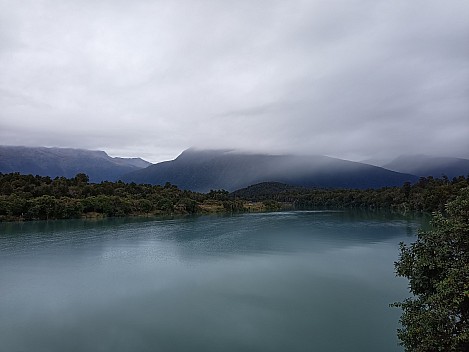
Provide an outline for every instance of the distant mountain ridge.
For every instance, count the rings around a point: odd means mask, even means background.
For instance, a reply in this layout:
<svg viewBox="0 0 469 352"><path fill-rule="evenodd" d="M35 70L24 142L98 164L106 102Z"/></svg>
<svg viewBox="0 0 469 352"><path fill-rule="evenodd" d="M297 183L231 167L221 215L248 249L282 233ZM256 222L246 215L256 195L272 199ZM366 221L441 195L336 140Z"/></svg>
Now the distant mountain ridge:
<svg viewBox="0 0 469 352"><path fill-rule="evenodd" d="M390 162L383 165L384 168L395 171L404 173L408 173L424 177L432 176L436 178L442 177L444 175L450 178L469 175L469 160L460 158L448 157L440 157L425 155L403 155L398 157Z"/></svg>
<svg viewBox="0 0 469 352"><path fill-rule="evenodd" d="M203 150L189 149L173 160L155 164L143 169L128 174L123 177L123 181L141 183L159 184L172 183L183 189L202 192L207 192L211 189L223 189L231 191L262 182L277 182L295 186L311 188L315 187L328 188L377 188L387 186L401 186L405 181L413 182L417 180L416 176L387 170L383 168L355 162L323 156L270 155L264 154L252 154L226 150Z"/></svg>
<svg viewBox="0 0 469 352"><path fill-rule="evenodd" d="M469 159L415 155L401 156L382 166L373 166L363 162L355 162L323 156L274 155L255 153L245 153L233 150L199 150L192 148L186 150L173 160L152 164L140 158L127 158L111 157L103 151L65 148L27 147L0 146L0 173L17 172L36 175L73 177L78 173L86 173L92 182L111 181L122 180L126 182L157 184L163 185L169 182L181 188L201 192L207 192L212 189L223 189L233 191L264 182L279 183L293 187L316 188L377 188L389 186L401 186L405 181L414 182L421 176L440 177L444 174L450 178L469 174Z"/></svg>
<svg viewBox="0 0 469 352"><path fill-rule="evenodd" d="M0 146L0 172L5 173L18 172L24 174L29 174L54 177L59 176L63 176L68 178L73 177L78 173L84 173L88 175L91 182L100 182L105 180L112 181L118 180L121 176L130 172L139 170L152 164L140 158L113 158L103 151L65 148L30 147L16 146Z"/></svg>

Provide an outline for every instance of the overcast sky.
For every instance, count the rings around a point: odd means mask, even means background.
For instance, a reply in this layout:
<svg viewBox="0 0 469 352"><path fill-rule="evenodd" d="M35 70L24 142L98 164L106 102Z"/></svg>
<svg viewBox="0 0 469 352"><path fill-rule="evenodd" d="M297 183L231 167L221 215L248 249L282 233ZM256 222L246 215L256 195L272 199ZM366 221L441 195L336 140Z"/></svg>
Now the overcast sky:
<svg viewBox="0 0 469 352"><path fill-rule="evenodd" d="M238 148L275 153L322 154L356 160L394 156L405 153L421 153L469 157L469 1L442 0L349 0L337 1L265 0L163 0L159 1L119 0L0 0L0 144L13 145L72 147L104 150L114 156L140 156L154 162L174 158L187 147Z"/></svg>

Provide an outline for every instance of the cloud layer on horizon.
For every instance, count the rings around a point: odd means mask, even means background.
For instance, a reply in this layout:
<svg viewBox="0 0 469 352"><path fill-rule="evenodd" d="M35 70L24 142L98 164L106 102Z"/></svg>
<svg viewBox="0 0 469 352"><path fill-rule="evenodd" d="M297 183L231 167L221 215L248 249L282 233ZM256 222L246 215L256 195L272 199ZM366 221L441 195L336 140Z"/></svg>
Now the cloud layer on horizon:
<svg viewBox="0 0 469 352"><path fill-rule="evenodd" d="M382 0L294 1L144 1L103 0L68 1L0 0L0 144L33 145L103 149L115 155L143 157L155 161L171 158L190 146L213 148L237 148L261 151L323 154L353 159L380 158L407 153L421 153L469 157L469 1L386 1Z"/></svg>

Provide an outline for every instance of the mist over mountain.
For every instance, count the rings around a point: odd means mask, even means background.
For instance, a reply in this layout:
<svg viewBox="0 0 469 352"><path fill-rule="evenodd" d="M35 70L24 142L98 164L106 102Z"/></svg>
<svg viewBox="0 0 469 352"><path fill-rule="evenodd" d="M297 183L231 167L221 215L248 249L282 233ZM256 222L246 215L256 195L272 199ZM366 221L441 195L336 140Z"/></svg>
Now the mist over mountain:
<svg viewBox="0 0 469 352"><path fill-rule="evenodd" d="M416 181L417 177L413 175L400 173L365 164L323 156L270 155L264 154L252 154L226 150L204 150L188 149L174 160L155 164L124 176L123 180L129 182L159 184L172 183L183 189L204 192L214 189L223 189L231 191L262 182L278 182L295 186L307 187L344 188L377 188L387 186L399 186L408 181Z"/></svg>
<svg viewBox="0 0 469 352"><path fill-rule="evenodd" d="M243 152L232 150L203 150L191 148L183 152L173 160L152 164L140 158L129 158L111 157L103 151L65 148L28 147L12 146L0 146L0 173L17 172L36 175L73 177L78 173L86 173L92 182L100 182L104 180L114 181L120 179L127 182L158 184L169 182L181 188L205 193L213 189L222 189L233 191L263 182L276 182L293 186L312 188L376 188L388 186L401 186L405 181L414 182L421 176L440 177L444 174L450 178L469 174L469 160L458 158L417 155L400 156L382 167L370 165L363 162L355 162L324 156L275 155Z"/></svg>
<svg viewBox="0 0 469 352"><path fill-rule="evenodd" d="M100 182L105 180L112 181L119 179L122 175L148 166L150 163L139 158L113 158L103 151L63 148L30 147L16 146L0 146L0 172L5 173L18 172L24 174L29 174L54 177L59 176L63 176L68 178L73 177L78 173L84 173L88 175L91 182Z"/></svg>
<svg viewBox="0 0 469 352"><path fill-rule="evenodd" d="M425 155L403 155L398 157L390 162L383 165L384 168L398 172L414 174L415 175L425 177L431 176L436 177L441 177L444 175L450 178L461 176L467 176L469 173L469 160L460 158L448 157L440 157Z"/></svg>

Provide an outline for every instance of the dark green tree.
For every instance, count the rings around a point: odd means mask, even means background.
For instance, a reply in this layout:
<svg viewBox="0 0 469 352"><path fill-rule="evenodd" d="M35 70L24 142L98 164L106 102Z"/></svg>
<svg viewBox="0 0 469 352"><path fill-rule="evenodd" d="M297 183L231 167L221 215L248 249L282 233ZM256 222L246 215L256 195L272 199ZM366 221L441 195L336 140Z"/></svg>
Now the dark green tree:
<svg viewBox="0 0 469 352"><path fill-rule="evenodd" d="M456 199L448 203L444 214L435 212L432 224L432 230L420 232L415 243L409 245L401 244L401 251L399 260L395 265L397 275L409 278L409 287L413 297L393 305L403 308L403 312L400 320L402 328L398 330L398 336L407 351L469 351L469 188L464 188Z"/></svg>

